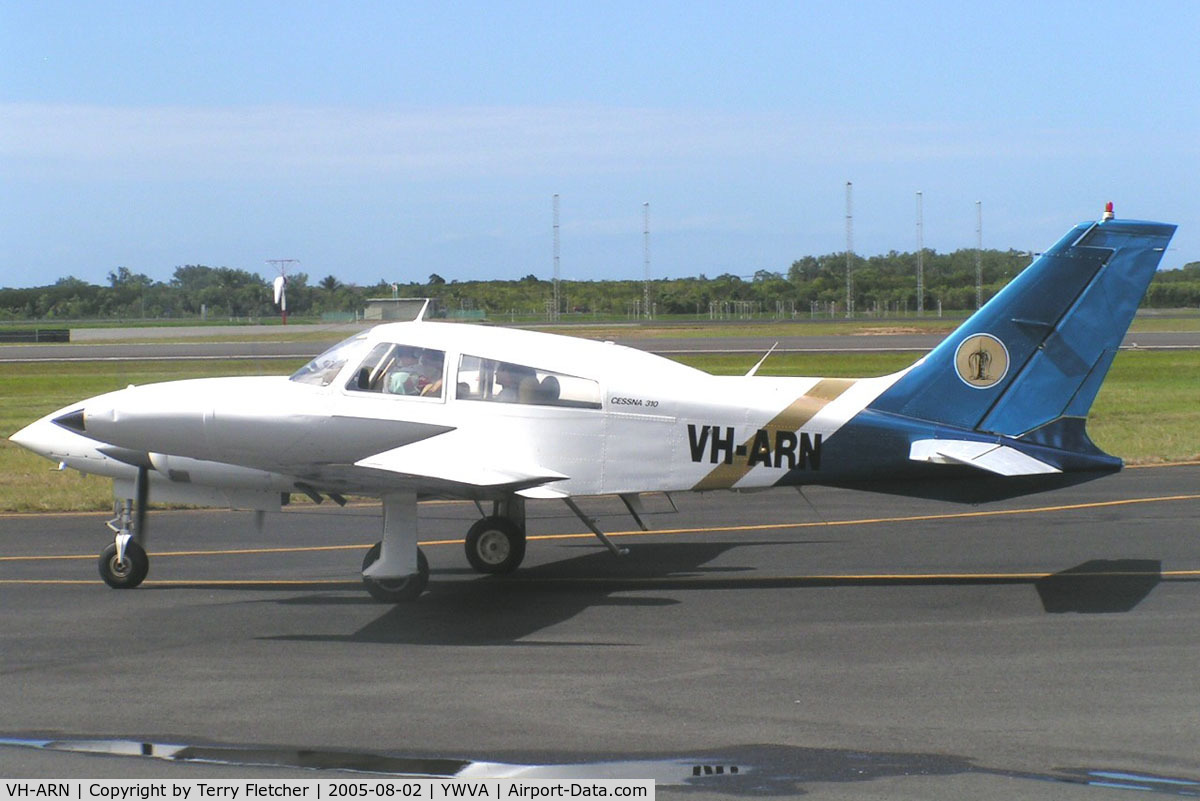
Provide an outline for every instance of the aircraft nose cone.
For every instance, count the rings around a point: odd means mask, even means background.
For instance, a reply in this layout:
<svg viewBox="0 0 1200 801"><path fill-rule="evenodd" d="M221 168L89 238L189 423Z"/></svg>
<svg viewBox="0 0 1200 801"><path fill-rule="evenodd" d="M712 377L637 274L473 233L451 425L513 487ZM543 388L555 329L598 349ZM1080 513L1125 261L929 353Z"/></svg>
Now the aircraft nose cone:
<svg viewBox="0 0 1200 801"><path fill-rule="evenodd" d="M67 429L81 434L86 432L86 429L83 409L79 409L55 418L52 422Z"/></svg>
<svg viewBox="0 0 1200 801"><path fill-rule="evenodd" d="M53 434L56 430L43 419L30 424L21 429L9 437L10 441L37 454L49 457L49 453L56 438Z"/></svg>
<svg viewBox="0 0 1200 801"><path fill-rule="evenodd" d="M9 440L25 448L30 449L31 433L30 429L33 428L33 424L22 428L10 436Z"/></svg>

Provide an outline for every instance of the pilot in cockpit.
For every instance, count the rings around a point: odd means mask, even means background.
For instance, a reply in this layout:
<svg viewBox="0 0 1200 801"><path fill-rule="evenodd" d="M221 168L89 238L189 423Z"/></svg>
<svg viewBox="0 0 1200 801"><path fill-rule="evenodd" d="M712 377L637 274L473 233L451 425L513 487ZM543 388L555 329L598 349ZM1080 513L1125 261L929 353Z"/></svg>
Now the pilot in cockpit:
<svg viewBox="0 0 1200 801"><path fill-rule="evenodd" d="M414 349L406 347L399 347L396 351L393 365L389 368L385 383L385 391L392 394L411 395L420 394L420 366L418 357Z"/></svg>

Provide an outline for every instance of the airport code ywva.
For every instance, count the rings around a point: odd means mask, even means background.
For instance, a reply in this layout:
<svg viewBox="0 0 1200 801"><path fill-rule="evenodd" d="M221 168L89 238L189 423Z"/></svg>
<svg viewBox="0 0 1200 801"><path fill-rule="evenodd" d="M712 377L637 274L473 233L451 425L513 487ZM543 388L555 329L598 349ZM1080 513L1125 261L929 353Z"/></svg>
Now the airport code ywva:
<svg viewBox="0 0 1200 801"><path fill-rule="evenodd" d="M530 799L604 798L654 800L656 783L652 780L532 780L509 779L491 780L421 779L334 782L317 780L230 781L102 780L5 781L0 787L0 801L39 799L68 799L96 801L150 801L154 799L172 799L176 801L248 801L252 799L298 798L319 801L326 799L490 799Z"/></svg>

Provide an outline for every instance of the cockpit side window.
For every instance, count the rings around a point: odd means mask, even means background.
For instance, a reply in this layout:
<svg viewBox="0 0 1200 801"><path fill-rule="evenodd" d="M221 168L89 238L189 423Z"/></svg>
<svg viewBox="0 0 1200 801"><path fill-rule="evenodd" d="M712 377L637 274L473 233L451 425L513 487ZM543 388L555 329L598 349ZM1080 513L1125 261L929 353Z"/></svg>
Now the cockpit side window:
<svg viewBox="0 0 1200 801"><path fill-rule="evenodd" d="M473 356L464 354L460 359L456 382L456 398L460 399L564 407L600 409L602 405L599 384L595 380L534 367Z"/></svg>
<svg viewBox="0 0 1200 801"><path fill-rule="evenodd" d="M443 398L444 351L385 342L376 344L352 375L347 385L347 390L406 396L433 398Z"/></svg>
<svg viewBox="0 0 1200 801"><path fill-rule="evenodd" d="M357 335L339 343L316 357L290 377L291 381L322 386L327 386L333 381L348 361L357 361L369 345L364 335Z"/></svg>

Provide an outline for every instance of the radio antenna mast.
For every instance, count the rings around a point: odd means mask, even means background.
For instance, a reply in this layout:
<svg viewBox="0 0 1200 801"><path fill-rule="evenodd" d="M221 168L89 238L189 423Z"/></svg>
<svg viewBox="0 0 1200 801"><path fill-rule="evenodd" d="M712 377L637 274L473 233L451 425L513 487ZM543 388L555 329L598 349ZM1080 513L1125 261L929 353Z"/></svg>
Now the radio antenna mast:
<svg viewBox="0 0 1200 801"><path fill-rule="evenodd" d="M559 212L559 193L554 193L553 198L553 291L551 321L558 322L560 311L560 235Z"/></svg>
<svg viewBox="0 0 1200 801"><path fill-rule="evenodd" d="M652 319L650 303L650 250L649 227L649 202L643 202L643 246L644 268L643 297L644 319Z"/></svg>
<svg viewBox="0 0 1200 801"><path fill-rule="evenodd" d="M977 243L975 263L976 281L976 309L982 307L982 266L981 262L982 250L982 218L981 201L976 201L977 219Z"/></svg>
<svg viewBox="0 0 1200 801"><path fill-rule="evenodd" d="M924 308L923 252L923 194L920 190L916 192L916 209L917 217L916 221L917 239L917 316L922 316Z"/></svg>
<svg viewBox="0 0 1200 801"><path fill-rule="evenodd" d="M853 318L854 313L852 271L853 243L852 187L852 182L847 181L846 186L846 211L845 215L846 227L846 312L844 316L848 319Z"/></svg>

